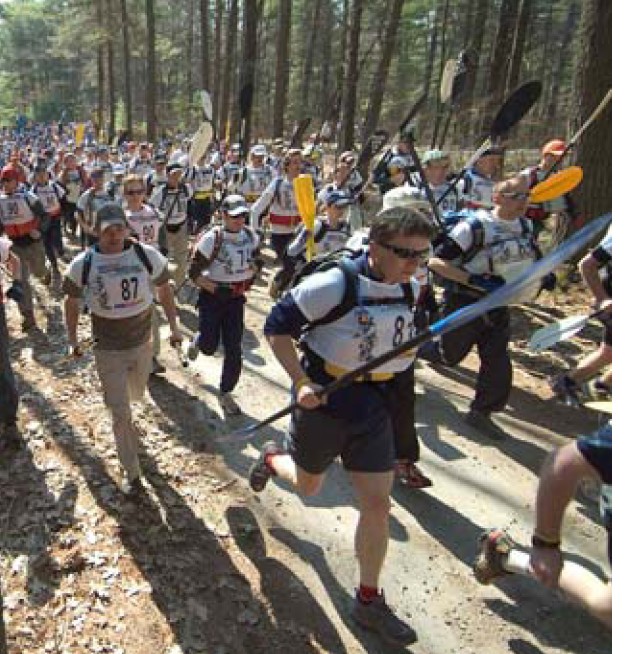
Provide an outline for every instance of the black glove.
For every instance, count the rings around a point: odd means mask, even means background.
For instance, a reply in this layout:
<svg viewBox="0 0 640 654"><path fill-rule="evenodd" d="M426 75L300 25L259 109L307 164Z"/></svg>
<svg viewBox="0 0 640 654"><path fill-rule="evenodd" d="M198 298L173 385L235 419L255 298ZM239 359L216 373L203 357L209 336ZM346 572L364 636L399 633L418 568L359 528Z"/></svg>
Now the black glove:
<svg viewBox="0 0 640 654"><path fill-rule="evenodd" d="M490 293L494 291L505 284L505 279L499 275L483 274L484 275L476 274L472 274L469 278L469 285L482 289L487 293Z"/></svg>
<svg viewBox="0 0 640 654"><path fill-rule="evenodd" d="M7 298L14 300L18 304L23 300L24 296L24 288L21 282L17 280L14 280L11 286L6 293Z"/></svg>
<svg viewBox="0 0 640 654"><path fill-rule="evenodd" d="M541 290L550 292L554 291L557 285L557 278L555 273L551 272L544 276L541 281Z"/></svg>

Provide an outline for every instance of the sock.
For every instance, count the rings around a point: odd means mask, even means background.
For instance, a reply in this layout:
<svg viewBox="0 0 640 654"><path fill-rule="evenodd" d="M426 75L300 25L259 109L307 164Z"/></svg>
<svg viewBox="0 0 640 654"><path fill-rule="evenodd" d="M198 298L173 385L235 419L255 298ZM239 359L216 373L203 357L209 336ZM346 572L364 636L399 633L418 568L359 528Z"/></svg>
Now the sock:
<svg viewBox="0 0 640 654"><path fill-rule="evenodd" d="M529 563L530 558L529 553L516 549L512 549L509 553L505 560L503 557L502 567L508 572L524 575L528 575Z"/></svg>
<svg viewBox="0 0 640 654"><path fill-rule="evenodd" d="M272 459L276 456L280 454L279 452L275 453L270 453L265 455L265 463L270 470L274 476L277 476L277 472L274 467L272 461Z"/></svg>
<svg viewBox="0 0 640 654"><path fill-rule="evenodd" d="M371 587L360 584L359 588L357 591L357 596L358 600L365 604L369 603L373 600L380 595L379 589L375 587Z"/></svg>

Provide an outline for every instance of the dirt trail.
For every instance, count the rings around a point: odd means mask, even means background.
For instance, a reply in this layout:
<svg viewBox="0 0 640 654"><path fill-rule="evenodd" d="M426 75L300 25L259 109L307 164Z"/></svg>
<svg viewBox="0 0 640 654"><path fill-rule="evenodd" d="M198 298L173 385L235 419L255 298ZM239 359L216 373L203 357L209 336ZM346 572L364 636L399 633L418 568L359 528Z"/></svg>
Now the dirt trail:
<svg viewBox="0 0 640 654"><path fill-rule="evenodd" d="M151 498L139 509L124 502L115 485L117 463L91 360L65 361L60 299L49 300L43 288L38 316L43 331L28 339L20 335L17 311L9 307L16 371L23 393L20 421L29 447L0 462L0 592L4 606L0 628L0 652L18 653L221 654L282 652L381 653L391 651L350 622L347 609L356 579L352 545L354 517L353 497L342 470L335 465L319 497L303 501L277 482L257 497L247 489L246 473L264 439L281 438L284 420L239 443L224 438L233 428L269 414L288 400L287 379L260 337L270 300L262 283L250 293L244 347L246 362L237 395L246 415L225 421L215 395L222 359L201 357L186 370L166 345L162 349L168 373L150 384L150 399L136 419L144 433L144 467ZM421 464L436 483L429 491L394 490L389 554L383 582L390 602L416 627L421 641L407 651L440 654L514 654L610 653L611 636L582 611L527 580L511 577L490 588L477 585L470 572L477 536L487 526L506 526L520 543L528 542L537 472L547 450L597 426L598 414L566 408L550 398L544 378L594 345L595 328L550 354L531 356L523 347L534 326L584 309L584 294L558 294L541 309L516 311L514 349L516 383L509 408L499 421L511 437L499 442L481 438L461 421L473 389L475 358L454 370L436 371L419 363L417 378L417 422L422 446ZM594 500L584 496L570 507L564 540L571 556L606 575L605 540ZM181 320L188 330L197 327L193 308L181 306Z"/></svg>

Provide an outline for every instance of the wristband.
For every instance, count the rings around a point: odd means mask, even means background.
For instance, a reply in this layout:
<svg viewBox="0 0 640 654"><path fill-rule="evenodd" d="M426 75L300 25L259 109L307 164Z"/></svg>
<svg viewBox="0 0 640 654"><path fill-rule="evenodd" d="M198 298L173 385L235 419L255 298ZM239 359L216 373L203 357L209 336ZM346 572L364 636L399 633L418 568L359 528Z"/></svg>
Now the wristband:
<svg viewBox="0 0 640 654"><path fill-rule="evenodd" d="M531 543L532 547L536 548L549 549L560 549L561 541L551 541L534 534L531 539Z"/></svg>
<svg viewBox="0 0 640 654"><path fill-rule="evenodd" d="M294 383L294 387L296 394L299 392L301 387L306 384L310 383L310 381L309 377L305 375L300 378Z"/></svg>

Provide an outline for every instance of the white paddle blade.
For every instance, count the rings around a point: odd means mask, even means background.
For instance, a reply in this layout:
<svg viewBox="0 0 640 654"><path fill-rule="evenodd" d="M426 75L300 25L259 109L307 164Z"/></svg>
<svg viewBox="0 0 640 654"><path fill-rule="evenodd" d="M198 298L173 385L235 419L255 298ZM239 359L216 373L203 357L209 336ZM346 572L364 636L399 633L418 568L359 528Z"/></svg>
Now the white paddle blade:
<svg viewBox="0 0 640 654"><path fill-rule="evenodd" d="M213 137L213 129L211 123L207 122L203 122L194 135L188 155L189 165L193 166L205 155Z"/></svg>
<svg viewBox="0 0 640 654"><path fill-rule="evenodd" d="M457 59L449 59L445 64L441 80L440 89L440 97L441 103L446 104L451 100L453 85L457 64Z"/></svg>
<svg viewBox="0 0 640 654"><path fill-rule="evenodd" d="M589 401L584 403L583 406L592 410L597 411L601 413L606 413L610 415L612 414L612 401L608 400L601 400L597 401Z"/></svg>
<svg viewBox="0 0 640 654"><path fill-rule="evenodd" d="M200 91L201 96L201 100L202 108L204 115L207 121L212 121L213 111L212 102L210 94L205 89Z"/></svg>
<svg viewBox="0 0 640 654"><path fill-rule="evenodd" d="M534 332L528 344L528 349L534 352L539 352L552 346L561 341L566 340L576 334L585 326L589 319L589 316L581 315L566 318L550 324Z"/></svg>

